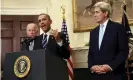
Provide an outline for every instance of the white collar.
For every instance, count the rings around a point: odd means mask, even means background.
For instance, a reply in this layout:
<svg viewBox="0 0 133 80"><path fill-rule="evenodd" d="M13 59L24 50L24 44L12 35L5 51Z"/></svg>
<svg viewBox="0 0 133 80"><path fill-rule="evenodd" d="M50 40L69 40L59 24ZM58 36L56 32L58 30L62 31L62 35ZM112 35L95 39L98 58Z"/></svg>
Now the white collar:
<svg viewBox="0 0 133 80"><path fill-rule="evenodd" d="M51 28L46 34L44 31L43 35L48 34L46 35L50 35L52 30Z"/></svg>
<svg viewBox="0 0 133 80"><path fill-rule="evenodd" d="M106 27L109 20L108 18L103 24L99 24L101 25L99 26L104 25L104 27Z"/></svg>
<svg viewBox="0 0 133 80"><path fill-rule="evenodd" d="M52 29L50 29L46 34L44 31L43 35L43 39L44 39L44 35L48 34L47 35L47 39L48 41L50 34L51 36Z"/></svg>

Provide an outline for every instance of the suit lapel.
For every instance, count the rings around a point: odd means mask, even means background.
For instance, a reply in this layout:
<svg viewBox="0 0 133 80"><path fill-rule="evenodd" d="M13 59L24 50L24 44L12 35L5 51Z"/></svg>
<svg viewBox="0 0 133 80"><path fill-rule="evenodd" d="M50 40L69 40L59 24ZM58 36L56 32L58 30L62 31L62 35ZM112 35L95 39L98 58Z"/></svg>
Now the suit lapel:
<svg viewBox="0 0 133 80"><path fill-rule="evenodd" d="M95 35L96 39L94 39L96 44L96 48L98 52L99 50L99 28L100 30L99 25L96 30L96 31Z"/></svg>
<svg viewBox="0 0 133 80"><path fill-rule="evenodd" d="M36 37L34 41L34 49L33 47L34 50L38 49L42 49L43 48L42 45L43 34L41 34L41 35Z"/></svg>
<svg viewBox="0 0 133 80"><path fill-rule="evenodd" d="M54 40L55 42L54 38L55 37L50 35L48 41L47 45L46 46L46 47L50 47L53 43Z"/></svg>
<svg viewBox="0 0 133 80"><path fill-rule="evenodd" d="M107 40L106 40L108 36L109 32L109 29L111 25L110 26L111 20L109 20L106 27L103 38L103 41L102 39L100 50L103 48L104 44L106 44Z"/></svg>

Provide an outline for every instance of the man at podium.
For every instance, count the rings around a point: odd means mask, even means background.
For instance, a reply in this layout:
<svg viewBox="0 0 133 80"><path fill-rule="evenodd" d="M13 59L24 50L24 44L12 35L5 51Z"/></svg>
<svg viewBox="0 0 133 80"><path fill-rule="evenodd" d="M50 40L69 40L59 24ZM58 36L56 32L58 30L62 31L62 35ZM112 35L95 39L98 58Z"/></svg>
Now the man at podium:
<svg viewBox="0 0 133 80"><path fill-rule="evenodd" d="M65 39L65 36L60 32L59 34L58 30L55 30L51 29L52 20L51 19L49 15L47 14L45 14L43 13L39 15L38 18L39 25L43 31L44 33L39 36L38 35L34 41L34 46L33 50L42 49L50 49L48 50L53 51L51 52L56 54L54 55L58 55L60 57L65 58L63 59L68 59L70 56L70 52L68 48L68 44Z"/></svg>
<svg viewBox="0 0 133 80"><path fill-rule="evenodd" d="M18 52L8 53L10 54L6 55L4 70L3 76L4 74L4 80L67 80L69 79L68 74L67 62L62 59L68 59L70 56L70 52L68 47L68 43L65 40L65 36L61 33L56 30L52 30L51 27L52 20L48 14L40 14L38 17L39 25L42 29L44 33L39 36L36 36L34 39L34 43L33 50L29 51L30 50ZM58 66L57 64L58 62Z"/></svg>

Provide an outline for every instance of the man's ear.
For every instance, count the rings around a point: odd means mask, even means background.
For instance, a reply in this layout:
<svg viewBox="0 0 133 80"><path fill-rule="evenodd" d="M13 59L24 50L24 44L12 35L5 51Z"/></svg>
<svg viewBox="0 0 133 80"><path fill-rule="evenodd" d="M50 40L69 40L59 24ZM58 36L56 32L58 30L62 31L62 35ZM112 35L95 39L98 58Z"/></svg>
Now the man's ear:
<svg viewBox="0 0 133 80"><path fill-rule="evenodd" d="M50 24L52 24L52 20L50 20Z"/></svg>
<svg viewBox="0 0 133 80"><path fill-rule="evenodd" d="M109 13L107 12L105 12L105 16L108 16Z"/></svg>
<svg viewBox="0 0 133 80"><path fill-rule="evenodd" d="M50 24L52 24L52 20L50 18L48 22Z"/></svg>

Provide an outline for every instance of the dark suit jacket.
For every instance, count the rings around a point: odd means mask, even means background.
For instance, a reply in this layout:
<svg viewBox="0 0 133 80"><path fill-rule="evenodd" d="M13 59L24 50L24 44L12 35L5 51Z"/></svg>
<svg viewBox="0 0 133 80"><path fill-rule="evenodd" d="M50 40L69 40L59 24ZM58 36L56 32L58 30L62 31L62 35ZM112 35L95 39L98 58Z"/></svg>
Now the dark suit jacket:
<svg viewBox="0 0 133 80"><path fill-rule="evenodd" d="M63 36L60 32L61 38L63 41L63 45L60 47L57 43L54 37L50 35L49 38L49 40L46 46L46 49L50 50L50 52L51 50L53 54L54 53L56 55L65 59L68 59L70 56L70 52L68 48L68 43L66 41L64 36ZM41 49L43 49L42 43L43 35L44 34L41 35L37 37L36 38L34 41L34 50Z"/></svg>
<svg viewBox="0 0 133 80"><path fill-rule="evenodd" d="M109 20L107 24L105 32L103 38L101 45L100 51L99 48L98 44L99 40L99 28L100 30L99 26L95 28L95 29L90 32L90 45L88 59L88 65L89 69L94 65L100 65L107 64L113 69L113 73L124 73L125 71L125 62L127 58L129 51L128 44L128 40L124 26L118 23L114 22L110 20Z"/></svg>

